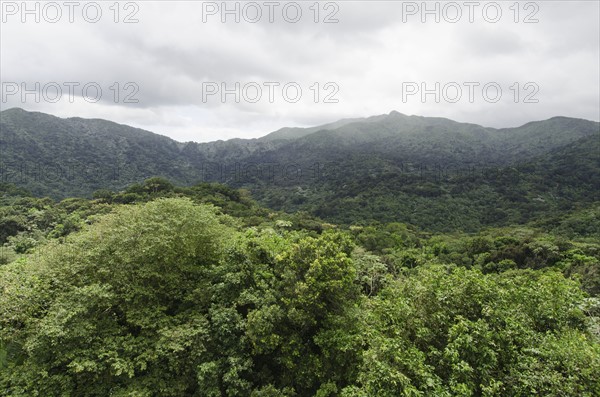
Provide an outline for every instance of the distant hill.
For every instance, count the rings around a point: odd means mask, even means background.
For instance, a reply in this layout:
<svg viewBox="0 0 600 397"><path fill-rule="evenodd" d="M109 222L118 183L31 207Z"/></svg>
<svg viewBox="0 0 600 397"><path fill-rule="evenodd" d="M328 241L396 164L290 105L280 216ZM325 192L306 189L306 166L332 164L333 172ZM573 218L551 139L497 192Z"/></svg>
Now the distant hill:
<svg viewBox="0 0 600 397"><path fill-rule="evenodd" d="M294 127L285 127L269 134L258 139L262 141L291 140L300 138L322 130L331 130L336 129L348 124L365 119L354 118L356 119L343 119L335 122L313 127L306 128Z"/></svg>
<svg viewBox="0 0 600 397"><path fill-rule="evenodd" d="M445 230L469 230L483 225L521 222L543 211L555 212L586 205L598 199L600 123L564 117L532 122L516 128L497 129L440 118L409 116L397 112L360 119L347 119L311 128L284 128L258 139L237 139L207 143L177 142L165 136L100 119L62 118L17 108L0 112L0 182L13 183L38 195L59 198L91 195L95 190L103 188L118 190L152 176L161 176L180 184L214 181L247 188L265 205L289 211L305 210L334 221L347 223L398 220Z"/></svg>

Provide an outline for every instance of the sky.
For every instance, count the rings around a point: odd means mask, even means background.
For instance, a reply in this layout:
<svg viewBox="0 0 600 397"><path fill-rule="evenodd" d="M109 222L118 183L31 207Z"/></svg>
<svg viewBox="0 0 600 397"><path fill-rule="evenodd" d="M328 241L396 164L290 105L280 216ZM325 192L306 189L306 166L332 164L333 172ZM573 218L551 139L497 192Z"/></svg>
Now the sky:
<svg viewBox="0 0 600 397"><path fill-rule="evenodd" d="M561 116L600 120L600 1L314 1L209 1L54 1L1 1L0 54L1 110L17 107L67 117L102 118L148 130L182 141L203 142L236 138L256 138L283 127L309 127L351 117L364 117L397 111L410 115L441 117L498 128L519 126L527 122Z"/></svg>

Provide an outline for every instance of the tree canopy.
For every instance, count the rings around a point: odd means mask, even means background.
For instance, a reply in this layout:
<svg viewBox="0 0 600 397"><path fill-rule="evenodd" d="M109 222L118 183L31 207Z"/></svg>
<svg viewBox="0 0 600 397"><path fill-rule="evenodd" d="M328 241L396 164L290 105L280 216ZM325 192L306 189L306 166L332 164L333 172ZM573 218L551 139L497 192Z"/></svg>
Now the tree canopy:
<svg viewBox="0 0 600 397"><path fill-rule="evenodd" d="M311 218L291 218L285 214L261 212L241 193L224 193L217 205L211 203L217 192L208 184L176 194L174 187L155 179L129 192L138 195L134 204L119 204L118 195L105 193L90 201L38 202L30 198L7 198L3 210L10 208L18 225L25 222L38 231L31 245L19 251L12 236L4 240L14 259L0 267L0 391L9 396L416 396L600 395L600 308L596 281L599 253L596 244L585 240L572 241L531 229L492 230L475 236L430 235L402 223L343 229ZM76 213L79 220L73 227L64 227L64 221Z"/></svg>

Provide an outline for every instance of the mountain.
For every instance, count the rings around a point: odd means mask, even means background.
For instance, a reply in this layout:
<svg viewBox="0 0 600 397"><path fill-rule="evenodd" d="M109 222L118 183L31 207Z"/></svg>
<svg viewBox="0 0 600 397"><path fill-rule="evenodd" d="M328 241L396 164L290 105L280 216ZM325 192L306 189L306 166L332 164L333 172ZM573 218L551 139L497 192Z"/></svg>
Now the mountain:
<svg viewBox="0 0 600 397"><path fill-rule="evenodd" d="M178 143L166 137L142 130L104 120L74 118L64 119L41 113L29 112L19 109L11 109L2 112L0 116L0 152L2 159L3 182L11 182L27 188L37 195L49 195L55 197L63 197L75 195L87 195L101 187L119 188L126 185L130 181L158 174L183 181L192 173L191 167L184 161Z"/></svg>
<svg viewBox="0 0 600 397"><path fill-rule="evenodd" d="M289 142L285 147L276 149L280 159L289 158L292 153L316 153L311 160L318 160L324 154L341 154L340 158L345 158L347 154L364 153L380 155L388 159L419 161L451 161L457 163L471 163L503 165L525 160L533 156L545 153L554 148L562 146L598 132L598 123L583 120L558 117L545 121L529 123L521 127L504 129L485 128L474 124L460 123L442 118L407 116L397 112L391 112L390 114L351 122L338 127L324 128Z"/></svg>
<svg viewBox="0 0 600 397"><path fill-rule="evenodd" d="M352 223L357 219L384 222L392 220L418 225L428 230L445 231L457 230L472 231L491 225L523 224L539 218L566 212L591 205L600 201L600 163L598 135L581 138L574 142L523 162L503 167L480 167L448 168L424 165L414 168L393 167L372 169L367 172L360 169L339 166L331 177L323 179L320 184L315 184L317 190L305 196L300 205L295 205L291 190L287 191L290 198L280 194L257 198L269 205L289 211L309 207L318 216L340 223Z"/></svg>
<svg viewBox="0 0 600 397"><path fill-rule="evenodd" d="M441 230L472 230L483 226L525 222L539 214L579 208L598 200L600 123L564 117L532 122L516 128L495 129L441 118L409 116L397 112L360 119L347 119L311 128L284 128L258 139L238 139L205 143L177 142L161 135L100 119L62 118L18 108L0 112L0 180L28 189L36 195L53 197L90 196L97 188L118 190L152 176L161 176L180 184L213 181L249 189L259 201L275 209L290 211L304 210L336 222L400 221Z"/></svg>
<svg viewBox="0 0 600 397"><path fill-rule="evenodd" d="M305 128L295 127L285 127L269 134L258 139L262 141L289 140L297 139L321 130L329 130L336 129L343 126L364 119L354 118L352 119L342 119L338 121L314 127Z"/></svg>

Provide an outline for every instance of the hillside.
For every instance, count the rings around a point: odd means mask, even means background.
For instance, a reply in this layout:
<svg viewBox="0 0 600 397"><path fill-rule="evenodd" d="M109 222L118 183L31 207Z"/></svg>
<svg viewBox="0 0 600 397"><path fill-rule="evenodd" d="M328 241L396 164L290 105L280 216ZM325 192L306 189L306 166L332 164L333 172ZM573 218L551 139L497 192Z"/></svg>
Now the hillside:
<svg viewBox="0 0 600 397"><path fill-rule="evenodd" d="M8 396L57 395L128 395L201 396L335 396L462 395L517 396L534 395L596 395L600 387L597 375L600 370L600 269L599 219L597 210L575 212L555 221L557 234L525 226L483 230L476 234L432 234L398 222L343 228L300 213L291 215L261 208L243 191L216 184L178 187L163 179L152 178L118 192L98 191L94 200L36 198L11 185L0 184L0 389Z"/></svg>
<svg viewBox="0 0 600 397"><path fill-rule="evenodd" d="M597 395L600 390L600 221L598 123L562 118L530 123L517 129L495 130L452 121L391 114L310 131L281 131L272 139L182 144L152 133L101 120L66 119L14 109L2 113L2 180L0 184L0 391L9 396L55 395L224 396L316 396L343 397L417 395L456 396ZM89 164L120 171L113 174L84 173L62 174L56 171ZM243 174L248 165L279 164L289 174ZM212 178L229 184L189 182ZM44 196L92 195L54 200ZM233 169L219 169L218 165L237 164Z"/></svg>
<svg viewBox="0 0 600 397"><path fill-rule="evenodd" d="M249 189L261 203L275 209L290 211L304 210L335 222L403 221L438 230L476 230L482 226L521 223L539 214L585 206L596 200L594 181L598 180L600 140L600 123L563 117L528 123L518 128L496 129L439 118L409 116L396 112L363 119L348 119L308 129L282 129L259 139L238 139L205 143L180 143L160 135L108 121L75 118L63 119L45 114L10 108L0 114L0 145L2 180L25 188L37 195L58 198L90 195L99 188L118 190L152 176L161 176L184 186L199 182L219 182Z"/></svg>

